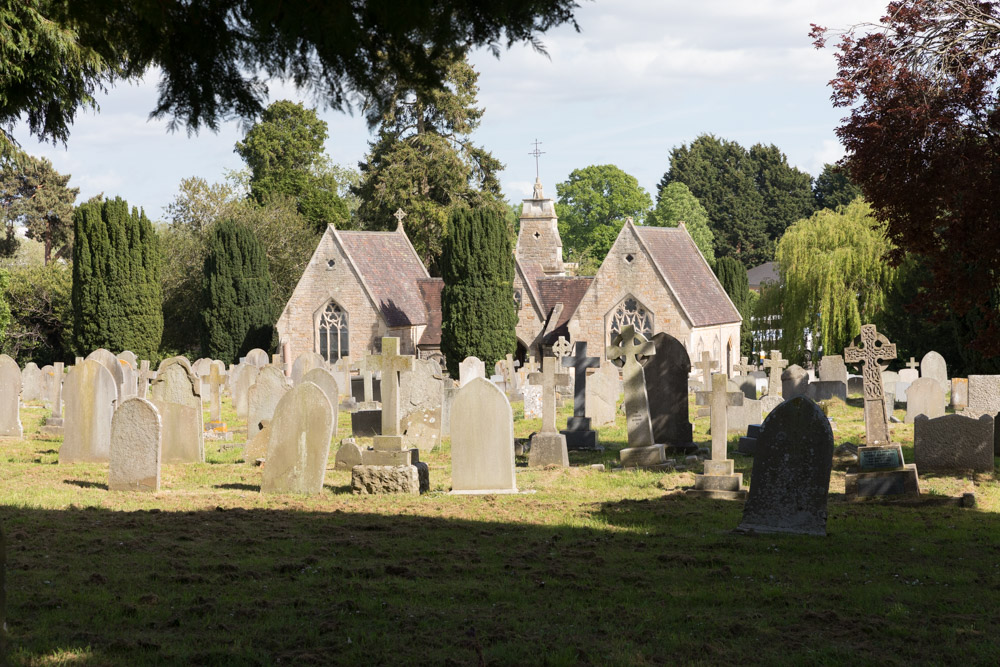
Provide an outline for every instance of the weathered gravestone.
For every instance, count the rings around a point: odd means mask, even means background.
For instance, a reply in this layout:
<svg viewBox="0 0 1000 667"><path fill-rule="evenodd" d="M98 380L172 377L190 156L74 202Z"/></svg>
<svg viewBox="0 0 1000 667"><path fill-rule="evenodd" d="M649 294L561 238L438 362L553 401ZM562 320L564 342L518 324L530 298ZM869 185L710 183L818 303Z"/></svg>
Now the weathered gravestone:
<svg viewBox="0 0 1000 667"><path fill-rule="evenodd" d="M968 375L968 409L973 412L995 415L1000 411L1000 375Z"/></svg>
<svg viewBox="0 0 1000 667"><path fill-rule="evenodd" d="M895 398L896 402L903 403L907 403L907 390L911 383L920 377L919 364L912 356L906 367L898 372L898 378L895 387Z"/></svg>
<svg viewBox="0 0 1000 667"><path fill-rule="evenodd" d="M753 366L748 363L748 357L741 357L739 364L734 364L733 369L737 374L733 379L734 382L747 399L757 400L757 389L756 378L748 374L754 370Z"/></svg>
<svg viewBox="0 0 1000 667"><path fill-rule="evenodd" d="M948 414L933 419L920 415L914 419L914 460L921 473L954 473L970 471L975 472L992 473L994 469L994 437L995 421L991 415L982 415L978 419L960 414Z"/></svg>
<svg viewBox="0 0 1000 667"><path fill-rule="evenodd" d="M33 362L29 362L21 372L21 392L20 397L22 402L37 401L42 399L43 395L43 380L42 373L38 366Z"/></svg>
<svg viewBox="0 0 1000 667"><path fill-rule="evenodd" d="M0 438L13 438L20 439L23 435L22 425L19 416L19 409L21 390L21 372L16 362L6 354L0 354Z"/></svg>
<svg viewBox="0 0 1000 667"><path fill-rule="evenodd" d="M249 389L256 381L260 368L254 365L244 364L240 366L235 378L230 381L236 383L231 386L234 407L238 417L242 419L246 419L248 415L248 405L247 401L248 397Z"/></svg>
<svg viewBox="0 0 1000 667"><path fill-rule="evenodd" d="M405 444L410 447L416 447L422 451L430 451L441 442L441 415L444 391L444 377L437 361L426 359L415 359L413 370L400 373L400 403L401 423Z"/></svg>
<svg viewBox="0 0 1000 667"><path fill-rule="evenodd" d="M472 380L460 389L453 405L454 415L451 426L452 458L452 493L469 494L517 493L516 483L512 411L507 397L495 386L481 377Z"/></svg>
<svg viewBox="0 0 1000 667"><path fill-rule="evenodd" d="M200 378L208 377L213 359L204 357L196 360L192 365L192 370L195 375Z"/></svg>
<svg viewBox="0 0 1000 667"><path fill-rule="evenodd" d="M694 365L700 370L702 379L701 383L702 391L711 392L711 379L712 371L718 367L718 362L711 359L711 354L707 351L703 351L701 355L701 360Z"/></svg>
<svg viewBox="0 0 1000 667"><path fill-rule="evenodd" d="M969 384L967 378L951 378L951 406L956 410L964 409L968 406Z"/></svg>
<svg viewBox="0 0 1000 667"><path fill-rule="evenodd" d="M273 365L268 365L260 369L256 381L248 390L248 410L247 427L248 431L247 440L251 440L260 429L260 421L272 419L277 404L289 388L283 370Z"/></svg>
<svg viewBox="0 0 1000 667"><path fill-rule="evenodd" d="M524 419L542 419L542 387L539 385L533 385L529 383L524 385L522 389L524 409Z"/></svg>
<svg viewBox="0 0 1000 667"><path fill-rule="evenodd" d="M930 351L925 354L920 363L920 376L933 379L938 382L943 391L947 392L949 388L949 379L948 375L947 364L943 356L935 351Z"/></svg>
<svg viewBox="0 0 1000 667"><path fill-rule="evenodd" d="M738 530L745 532L771 533L777 532L826 536L827 503L834 445L832 429L822 410L807 397L798 397L787 401L772 411L762 426L756 442L750 489Z"/></svg>
<svg viewBox="0 0 1000 667"><path fill-rule="evenodd" d="M529 455L529 466L559 465L569 467L566 437L556 429L556 392L558 386L570 386L570 374L556 372L558 363L555 357L544 357L542 372L529 374L529 383L542 387L542 430L531 437L531 449Z"/></svg>
<svg viewBox="0 0 1000 667"><path fill-rule="evenodd" d="M116 383L110 372L99 361L87 360L72 367L64 380L63 394L65 405L64 429L65 435L59 454L59 463L93 462L106 463L109 459L111 423L116 399Z"/></svg>
<svg viewBox="0 0 1000 667"><path fill-rule="evenodd" d="M307 352L298 356L293 365L291 373L292 383L297 386L302 380L306 373L314 368L326 368L326 362L322 355L314 352Z"/></svg>
<svg viewBox="0 0 1000 667"><path fill-rule="evenodd" d="M274 412L274 416L269 425L271 431L268 445L261 489L262 493L316 494L322 492L332 436L336 431L337 413L323 391L315 384L304 382L283 394Z"/></svg>
<svg viewBox="0 0 1000 667"><path fill-rule="evenodd" d="M663 331L653 336L651 342L656 352L645 360L643 367L654 443L666 445L666 451L677 452L689 452L698 449L693 443L692 426L689 419L688 378L691 369L690 358L682 343Z"/></svg>
<svg viewBox="0 0 1000 667"><path fill-rule="evenodd" d="M695 488L686 490L688 494L713 498L731 500L741 500L746 498L746 490L742 488L742 473L736 473L734 469L734 461L728 458L727 447L728 415L727 410L729 405L741 403L743 398L742 392L728 392L728 379L724 373L712 375L713 389L710 396L711 414L711 435L712 441L711 460L705 460L703 474L695 476Z"/></svg>
<svg viewBox="0 0 1000 667"><path fill-rule="evenodd" d="M898 374L894 371L882 371L881 375L886 413L888 417L892 416L895 409L895 388L898 382ZM864 393L862 386L862 396ZM864 382L863 376L861 381Z"/></svg>
<svg viewBox="0 0 1000 667"><path fill-rule="evenodd" d="M847 383L838 381L818 381L807 384L805 396L816 402L830 400L836 398L846 403L847 397Z"/></svg>
<svg viewBox="0 0 1000 667"><path fill-rule="evenodd" d="M121 389L124 379L121 365L116 356L106 349L100 348L90 353L85 360L92 360L96 361L102 365L111 373L115 383L116 391L116 402L121 395Z"/></svg>
<svg viewBox="0 0 1000 667"><path fill-rule="evenodd" d="M335 409L338 404L339 394L339 387L332 373L325 368L315 368L306 372L302 378L301 382L311 382L321 388L324 392L331 404Z"/></svg>
<svg viewBox="0 0 1000 667"><path fill-rule="evenodd" d="M601 449L598 444L597 434L591 427L591 421L586 415L586 404L587 370L600 367L600 357L587 357L587 342L575 342L575 354L562 357L561 361L563 368L572 368L574 372L573 382L574 394L574 412L572 417L567 420L567 429L560 432L565 436L567 449L575 450L594 450ZM685 390L684 395L685 406L687 402ZM647 383L650 375L646 374Z"/></svg>
<svg viewBox="0 0 1000 667"><path fill-rule="evenodd" d="M47 365L41 368L42 381L41 382L41 399L44 404L51 407L52 405L53 385L55 377L54 366L50 365Z"/></svg>
<svg viewBox="0 0 1000 667"><path fill-rule="evenodd" d="M248 352L245 358L245 363L255 366L259 368L268 365L270 361L270 359L266 351L258 348L254 348Z"/></svg>
<svg viewBox="0 0 1000 667"><path fill-rule="evenodd" d="M768 385L767 394L771 396L776 396L783 397L782 393L783 389L781 379L782 370L788 366L788 361L782 358L780 350L771 350L769 358L762 363L763 367L768 370Z"/></svg>
<svg viewBox="0 0 1000 667"><path fill-rule="evenodd" d="M818 371L819 380L823 382L839 382L846 385L848 378L848 374L844 359L841 355L827 355L822 357L819 364Z"/></svg>
<svg viewBox="0 0 1000 667"><path fill-rule="evenodd" d="M108 487L110 491L159 491L160 485L162 429L160 415L153 403L145 399L133 397L122 401L114 413L111 428Z"/></svg>
<svg viewBox="0 0 1000 667"><path fill-rule="evenodd" d="M182 357L172 357L161 362L155 379L148 390L149 398L159 411L162 425L162 462L167 463L197 463L204 462L203 408L200 393L200 383L192 372L186 359Z"/></svg>
<svg viewBox="0 0 1000 667"><path fill-rule="evenodd" d="M727 428L730 433L737 432L742 433L746 433L750 425L761 423L763 418L763 402L759 400L751 399L742 396L742 402L737 405L727 405Z"/></svg>
<svg viewBox="0 0 1000 667"><path fill-rule="evenodd" d="M459 387L463 386L476 377L487 379L485 364L483 361L475 357L468 357L461 362L459 366Z"/></svg>
<svg viewBox="0 0 1000 667"><path fill-rule="evenodd" d="M914 423L915 416L922 415L932 419L945 415L946 401L945 393L938 381L930 377L926 378L919 378L911 383L907 391L908 396L905 423Z"/></svg>
<svg viewBox="0 0 1000 667"><path fill-rule="evenodd" d="M588 379L586 393L586 414L594 426L602 426L614 423L617 415L617 405L622 389L622 384L617 367L613 364L604 362ZM525 405L527 405L527 397L525 397Z"/></svg>
<svg viewBox="0 0 1000 667"><path fill-rule="evenodd" d="M138 387L138 361L136 355L132 352L127 350L116 355L122 371L122 389L119 395L123 398L132 397L137 395Z"/></svg>
<svg viewBox="0 0 1000 667"><path fill-rule="evenodd" d="M49 393L48 401L51 407L51 414L46 420L45 425L39 430L43 435L60 436L64 435L63 399L64 362L55 362L50 372Z"/></svg>
<svg viewBox="0 0 1000 667"><path fill-rule="evenodd" d="M808 390L809 378L808 372L800 366L793 364L784 370L781 375L782 391L782 396L787 400L800 396L805 396Z"/></svg>
<svg viewBox="0 0 1000 667"><path fill-rule="evenodd" d="M666 459L663 445L654 443L643 367L637 357L655 355L655 347L640 334L635 331L633 325L626 325L613 339L607 350L608 360L622 359L624 363L622 370L624 378L624 403L626 418L628 447L619 451L620 461L624 467L641 467L663 465Z"/></svg>
<svg viewBox="0 0 1000 667"><path fill-rule="evenodd" d="M226 372L224 362L216 360L209 363L207 373L202 379L201 389L203 394L209 393L209 422L206 426L206 431L211 431L225 433L226 425L221 419L221 401L222 387L225 381ZM209 392L204 392L206 384Z"/></svg>

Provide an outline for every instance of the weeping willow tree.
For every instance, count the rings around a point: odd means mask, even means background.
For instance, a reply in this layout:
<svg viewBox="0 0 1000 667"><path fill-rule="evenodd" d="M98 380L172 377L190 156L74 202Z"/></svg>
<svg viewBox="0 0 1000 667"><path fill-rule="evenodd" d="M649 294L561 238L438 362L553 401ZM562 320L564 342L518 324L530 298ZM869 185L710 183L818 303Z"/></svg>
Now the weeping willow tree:
<svg viewBox="0 0 1000 667"><path fill-rule="evenodd" d="M837 354L859 333L862 324L872 321L883 309L895 272L883 258L891 246L884 233L884 228L873 216L869 205L858 197L850 204L835 211L821 210L789 227L780 241L776 253L782 285L782 306L783 350L788 358L799 360L804 356L806 330L813 333L814 353Z"/></svg>

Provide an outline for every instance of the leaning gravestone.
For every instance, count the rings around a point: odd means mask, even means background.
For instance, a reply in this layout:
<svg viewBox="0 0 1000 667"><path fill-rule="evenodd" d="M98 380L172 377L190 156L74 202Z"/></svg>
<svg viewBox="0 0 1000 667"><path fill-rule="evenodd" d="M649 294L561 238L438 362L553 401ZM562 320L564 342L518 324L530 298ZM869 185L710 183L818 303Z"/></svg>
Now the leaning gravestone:
<svg viewBox="0 0 1000 667"><path fill-rule="evenodd" d="M968 471L992 473L994 469L994 418L989 415L983 415L977 419L959 414L951 414L931 419L921 415L914 420L914 460L920 472L953 473Z"/></svg>
<svg viewBox="0 0 1000 667"><path fill-rule="evenodd" d="M109 461L111 425L116 397L116 382L105 366L94 360L87 360L72 367L63 382L64 418L64 440L59 452L59 463L94 462L104 463Z"/></svg>
<svg viewBox="0 0 1000 667"><path fill-rule="evenodd" d="M110 491L159 491L160 485L162 427L159 413L153 403L145 399L134 397L123 401L115 411L112 419L108 487Z"/></svg>
<svg viewBox="0 0 1000 667"><path fill-rule="evenodd" d="M692 425L689 420L688 379L691 369L689 354L680 341L665 332L660 332L650 338L656 353L647 359L643 365L654 443L666 445L667 451L684 452L696 450L692 436Z"/></svg>
<svg viewBox="0 0 1000 667"><path fill-rule="evenodd" d="M43 398L43 381L42 372L34 362L29 362L21 372L21 401L25 403L32 401L37 401Z"/></svg>
<svg viewBox="0 0 1000 667"><path fill-rule="evenodd" d="M20 439L23 435L23 431L19 416L19 398L21 394L21 372L16 362L9 355L1 354L0 359L0 438L13 438Z"/></svg>
<svg viewBox="0 0 1000 667"><path fill-rule="evenodd" d="M204 463L204 437L203 408L200 392L200 381L194 376L186 359L181 356L165 359L159 366L156 379L151 383L148 393L149 398L160 413L162 426L162 463Z"/></svg>
<svg viewBox="0 0 1000 667"><path fill-rule="evenodd" d="M826 536L827 503L834 445L832 429L822 410L812 401L804 397L797 397L778 406L764 422L756 443L749 494L738 530L745 532L771 533L778 532Z"/></svg>
<svg viewBox="0 0 1000 667"><path fill-rule="evenodd" d="M102 365L111 373L115 383L116 389L116 400L120 397L121 387L123 383L124 379L121 365L116 356L106 349L100 348L90 353L85 360L92 360L96 361Z"/></svg>
<svg viewBox="0 0 1000 667"><path fill-rule="evenodd" d="M920 376L931 378L938 382L943 391L947 392L949 388L949 380L946 361L942 355L935 351L930 351L923 356L920 365Z"/></svg>
<svg viewBox="0 0 1000 667"><path fill-rule="evenodd" d="M247 431L247 441L252 440L259 430L261 420L271 420L277 405L284 394L289 388L285 381L285 375L279 367L273 365L269 365L260 369L256 381L248 390L247 402L248 406Z"/></svg>
<svg viewBox="0 0 1000 667"><path fill-rule="evenodd" d="M245 358L247 364L255 366L259 368L269 364L270 362L270 358L265 350L254 348L248 352Z"/></svg>
<svg viewBox="0 0 1000 667"><path fill-rule="evenodd" d="M808 390L809 380L808 372L800 366L792 364L781 373L782 395L786 400L800 396L805 396Z"/></svg>
<svg viewBox="0 0 1000 667"><path fill-rule="evenodd" d="M248 415L248 405L247 401L249 389L257 379L260 369L258 366L246 364L240 366L232 391L234 407L238 417L242 419L246 419Z"/></svg>
<svg viewBox="0 0 1000 667"><path fill-rule="evenodd" d="M907 405L905 423L914 423L915 416L922 415L932 419L945 415L946 401L945 393L940 384L933 378L925 377L913 381L907 391Z"/></svg>
<svg viewBox="0 0 1000 667"><path fill-rule="evenodd" d="M339 387L332 373L324 368L314 368L305 373L301 382L312 382L322 389L330 402L332 406L337 406L339 398Z"/></svg>
<svg viewBox="0 0 1000 667"><path fill-rule="evenodd" d="M460 389L453 405L454 415L451 426L452 454L452 494L470 494L517 493L516 485L512 412L508 399L499 388L482 378L475 378Z"/></svg>
<svg viewBox="0 0 1000 667"><path fill-rule="evenodd" d="M485 365L483 361L475 357L468 357L461 362L459 366L459 387L463 386L476 377L487 379Z"/></svg>
<svg viewBox="0 0 1000 667"><path fill-rule="evenodd" d="M326 362L322 355L315 352L309 352L299 355L293 364L291 374L292 381L293 385L298 385L306 373L315 368L326 368Z"/></svg>
<svg viewBox="0 0 1000 667"><path fill-rule="evenodd" d="M333 408L322 389L315 384L304 382L285 393L279 402L269 426L271 430L267 451L261 491L267 493L316 494L322 492L332 436L336 430L337 411Z"/></svg>
<svg viewBox="0 0 1000 667"><path fill-rule="evenodd" d="M617 367L610 363L604 362L588 379L587 386L586 413L594 426L602 426L614 423L617 415L617 405L622 392L622 384Z"/></svg>

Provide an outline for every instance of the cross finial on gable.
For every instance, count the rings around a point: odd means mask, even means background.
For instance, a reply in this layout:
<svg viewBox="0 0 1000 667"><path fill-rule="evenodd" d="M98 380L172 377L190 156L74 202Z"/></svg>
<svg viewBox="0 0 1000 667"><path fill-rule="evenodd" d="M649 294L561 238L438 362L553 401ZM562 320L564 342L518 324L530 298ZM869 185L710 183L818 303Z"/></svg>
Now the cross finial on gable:
<svg viewBox="0 0 1000 667"><path fill-rule="evenodd" d="M407 215L407 214L402 208L398 208L396 212L392 215L397 219L398 228L402 228L403 220Z"/></svg>

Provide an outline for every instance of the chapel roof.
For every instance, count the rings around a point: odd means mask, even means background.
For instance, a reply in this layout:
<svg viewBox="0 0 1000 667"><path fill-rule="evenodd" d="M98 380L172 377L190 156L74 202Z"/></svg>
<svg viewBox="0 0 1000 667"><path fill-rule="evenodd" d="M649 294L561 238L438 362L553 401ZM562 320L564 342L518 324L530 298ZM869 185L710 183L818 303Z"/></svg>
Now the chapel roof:
<svg viewBox="0 0 1000 667"><path fill-rule="evenodd" d="M427 319L423 298L418 285L418 281L429 278L425 268L401 229L393 232L341 231L336 232L376 305L380 308L387 325L391 327L413 326L426 323Z"/></svg>
<svg viewBox="0 0 1000 667"><path fill-rule="evenodd" d="M688 232L682 228L636 226L635 231L694 327L710 326L741 321L741 316L701 254Z"/></svg>
<svg viewBox="0 0 1000 667"><path fill-rule="evenodd" d="M550 316L557 303L563 303L563 309L557 321L549 324L547 339L560 329L564 329L561 335L567 335L566 325L572 317L591 284L593 280L593 276L560 276L558 277L542 277L537 279L536 286L541 301L544 314Z"/></svg>

